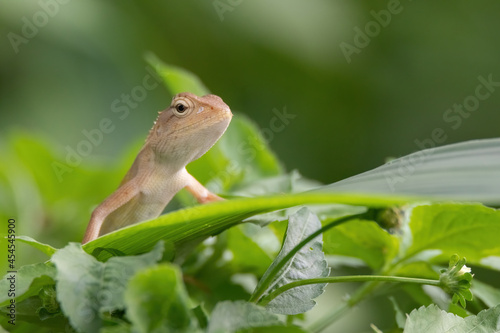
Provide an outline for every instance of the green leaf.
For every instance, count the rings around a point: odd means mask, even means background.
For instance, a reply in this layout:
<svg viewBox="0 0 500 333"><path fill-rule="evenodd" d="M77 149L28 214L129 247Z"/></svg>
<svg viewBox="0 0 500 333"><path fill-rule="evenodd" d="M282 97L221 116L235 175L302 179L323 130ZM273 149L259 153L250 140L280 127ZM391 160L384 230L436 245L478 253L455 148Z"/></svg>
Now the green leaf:
<svg viewBox="0 0 500 333"><path fill-rule="evenodd" d="M498 331L498 319L500 316L500 305L493 308L481 311L477 316L472 315L465 318L460 317L440 309L435 304L428 307L422 307L411 312L407 319L404 332L407 333L419 333L423 332L430 333L440 333L444 332L457 333L489 333Z"/></svg>
<svg viewBox="0 0 500 333"><path fill-rule="evenodd" d="M371 221L361 220L354 220L336 227L324 233L324 250L325 254L336 255L358 258L364 261L370 267L375 270L380 269L387 262L394 258L398 252L399 248L399 240L397 236L389 234L376 223Z"/></svg>
<svg viewBox="0 0 500 333"><path fill-rule="evenodd" d="M198 241L209 236L215 235L239 223L246 218L259 214L289 207L306 204L327 204L334 203L380 207L401 204L418 199L399 197L384 197L373 195L367 196L354 194L308 193L228 200L189 208L176 211L161 216L153 220L141 222L118 230L100 237L93 241L86 243L83 247L86 252L91 253L98 247L113 248L127 255L147 252L161 239L174 245L175 251L180 251L184 245L189 243L191 248L194 241ZM102 252L98 258L104 260L112 255L108 252Z"/></svg>
<svg viewBox="0 0 500 333"><path fill-rule="evenodd" d="M127 307L127 316L133 324L134 331L147 333L152 332L193 332L194 319L189 308L189 298L184 286L180 270L176 266L169 264L162 264L157 266L145 269L138 272L131 278L125 292L125 300Z"/></svg>
<svg viewBox="0 0 500 333"><path fill-rule="evenodd" d="M402 261L414 261L424 254L425 260L431 263L439 263L446 262L448 258L457 253L462 257L466 257L469 263L488 267L491 258L500 258L500 244L497 239L500 232L500 211L477 204L450 204L421 205L414 207L411 211L409 226L411 230L412 238L403 252ZM492 268L500 269L499 267Z"/></svg>
<svg viewBox="0 0 500 333"><path fill-rule="evenodd" d="M228 233L228 237L227 250L231 251L233 259L231 261L231 265L235 267L235 272L240 273L245 273L249 272L261 275L265 272L267 267L272 263L272 258L254 241L252 237L247 236L244 232L244 230L255 229L252 227L260 228L254 225L249 224L247 228L233 228L227 231Z"/></svg>
<svg viewBox="0 0 500 333"><path fill-rule="evenodd" d="M420 196L442 200L474 201L496 206L500 204L498 193L500 186L500 139L485 139L458 143L420 151L394 160L377 168L318 189L318 191L326 191L356 193L398 194L399 195Z"/></svg>
<svg viewBox="0 0 500 333"><path fill-rule="evenodd" d="M489 285L476 279L475 278L471 288L472 293L478 298L482 300L488 307L493 307L500 304L500 290Z"/></svg>
<svg viewBox="0 0 500 333"><path fill-rule="evenodd" d="M412 311L407 318L404 331L406 333L420 333L424 332L429 333L456 332L462 332L460 331L453 331L451 330L464 324L463 319L460 317L440 309L435 305L431 305L427 307L421 307L417 310Z"/></svg>
<svg viewBox="0 0 500 333"><path fill-rule="evenodd" d="M300 280L309 279L328 276L330 271L327 265L322 248L323 243L321 235L311 241L296 253L292 258L275 276L271 276L274 267L278 265L291 250L309 235L321 228L321 223L317 217L310 211L306 208L303 208L290 217L284 242L281 251L266 272L260 281L257 289L264 283L269 283L266 288L263 294L264 297L280 287L289 283ZM311 309L316 303L312 300L322 294L326 284L312 284L291 289L283 293L275 298L266 305L266 309L274 313L293 315L305 312Z"/></svg>
<svg viewBox="0 0 500 333"><path fill-rule="evenodd" d="M28 244L44 253L49 256L52 256L57 250L57 249L47 244L46 244L39 242L32 238L27 236L16 236L16 241L20 241L20 242Z"/></svg>
<svg viewBox="0 0 500 333"><path fill-rule="evenodd" d="M479 312L477 316L471 316L464 318L466 325L462 326L463 332L473 332L482 333L497 332L499 329L499 323L498 321L500 317L500 305L495 306L495 307L488 309Z"/></svg>
<svg viewBox="0 0 500 333"><path fill-rule="evenodd" d="M140 269L153 265L162 257L163 249L163 244L159 242L151 252L139 256L123 257L113 257L104 264L82 250L80 244L72 243L55 253L51 260L57 266L57 297L62 309L69 319L73 327L82 332L96 332L101 325L100 312L126 308L122 295L126 285L131 276Z"/></svg>
<svg viewBox="0 0 500 333"><path fill-rule="evenodd" d="M282 325L277 316L268 312L262 307L243 301L237 301L233 302L229 301L225 301L217 304L212 313L208 328L207 333L232 333L244 329L256 327L262 327Z"/></svg>
<svg viewBox="0 0 500 333"><path fill-rule="evenodd" d="M31 265L27 265L20 268L15 275L15 286L16 302L20 302L27 298L38 294L41 288L45 285L54 284L56 273L55 267L49 263L38 263ZM0 306L4 306L8 304L10 300L7 292L3 292L10 289L10 280L7 279L12 275L8 273L4 276L0 282L0 290L2 291L0 294Z"/></svg>
<svg viewBox="0 0 500 333"><path fill-rule="evenodd" d="M167 64L161 61L157 56L152 53L147 53L145 57L147 62L152 66L162 79L166 87L171 93L173 95L183 92L188 91L197 95L202 96L209 93L209 90L197 76L189 71L177 66Z"/></svg>
<svg viewBox="0 0 500 333"><path fill-rule="evenodd" d="M123 291L125 290L128 280L134 273L143 268L148 267L153 265L161 259L164 249L163 242L159 242L151 252L142 255L123 257L114 257L109 259L103 266L101 278L102 280L102 286L101 293L106 296L101 301L101 311L112 311L116 309L123 309L125 306L123 298Z"/></svg>

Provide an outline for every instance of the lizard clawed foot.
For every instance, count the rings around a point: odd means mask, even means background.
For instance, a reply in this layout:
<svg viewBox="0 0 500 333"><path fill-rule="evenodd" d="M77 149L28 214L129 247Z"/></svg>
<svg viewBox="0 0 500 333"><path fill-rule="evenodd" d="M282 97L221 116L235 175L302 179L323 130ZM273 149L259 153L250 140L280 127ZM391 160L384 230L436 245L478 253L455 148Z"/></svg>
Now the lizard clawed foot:
<svg viewBox="0 0 500 333"><path fill-rule="evenodd" d="M224 199L215 194L211 192L207 189L193 177L188 174L189 180L188 185L185 186L186 190L190 192L195 198L198 202L203 204L211 202L224 200Z"/></svg>

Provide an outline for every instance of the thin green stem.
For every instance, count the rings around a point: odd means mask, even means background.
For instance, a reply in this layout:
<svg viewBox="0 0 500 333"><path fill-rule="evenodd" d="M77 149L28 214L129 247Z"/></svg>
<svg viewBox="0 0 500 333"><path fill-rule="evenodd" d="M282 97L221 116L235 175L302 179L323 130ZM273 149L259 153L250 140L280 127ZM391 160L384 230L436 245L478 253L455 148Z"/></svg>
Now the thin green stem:
<svg viewBox="0 0 500 333"><path fill-rule="evenodd" d="M266 305L276 297L286 291L296 287L313 284L328 283L355 282L381 282L404 283L413 283L427 285L440 286L440 280L412 278L406 277L388 276L366 275L358 275L356 276L342 276L307 279L289 283L278 288L271 293L260 300L257 304L264 306Z"/></svg>
<svg viewBox="0 0 500 333"><path fill-rule="evenodd" d="M319 333L328 327L337 320L345 313L363 300L375 290L380 284L380 282L386 282L381 279L376 278L367 282L360 288L347 300L340 305L336 310L313 323L308 327L308 331L312 333ZM399 277L400 282L406 282L441 286L439 280L433 280ZM394 277L384 275L381 277L392 278Z"/></svg>
<svg viewBox="0 0 500 333"><path fill-rule="evenodd" d="M311 234L293 248L272 270L267 276L266 280L265 280L259 285L250 298L249 301L250 302L258 303L257 302L269 287L275 277L281 270L293 257L298 251L312 240L322 233L329 229L339 225L350 220L354 219L359 218L367 214L366 212L362 213L343 217L330 223L324 226Z"/></svg>

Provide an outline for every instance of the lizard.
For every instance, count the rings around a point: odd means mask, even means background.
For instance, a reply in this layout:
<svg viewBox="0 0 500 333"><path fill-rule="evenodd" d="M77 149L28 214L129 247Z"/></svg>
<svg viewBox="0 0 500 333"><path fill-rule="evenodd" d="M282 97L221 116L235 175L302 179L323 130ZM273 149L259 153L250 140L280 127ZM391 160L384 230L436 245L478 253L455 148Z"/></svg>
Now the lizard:
<svg viewBox="0 0 500 333"><path fill-rule="evenodd" d="M186 165L202 156L216 143L226 130L232 118L231 110L220 97L210 94L199 97L187 91L174 96L169 107L160 112L142 147L129 170L116 190L99 205L93 211L82 242L84 244L114 230L142 221L158 217L175 194L184 187L202 204L223 199L211 192L200 183L186 170Z"/></svg>

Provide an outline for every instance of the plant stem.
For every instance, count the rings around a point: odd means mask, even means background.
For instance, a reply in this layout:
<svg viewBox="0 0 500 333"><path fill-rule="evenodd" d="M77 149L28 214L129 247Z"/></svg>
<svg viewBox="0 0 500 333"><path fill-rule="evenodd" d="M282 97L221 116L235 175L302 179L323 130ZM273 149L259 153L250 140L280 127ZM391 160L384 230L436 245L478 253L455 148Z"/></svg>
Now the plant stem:
<svg viewBox="0 0 500 333"><path fill-rule="evenodd" d="M277 296L290 289L301 286L313 284L328 283L355 282L381 282L404 283L412 283L439 286L441 281L437 280L392 276L368 275L357 275L355 276L342 276L318 278L301 280L289 283L278 288L268 295L261 299L258 303L260 305L265 306Z"/></svg>
<svg viewBox="0 0 500 333"><path fill-rule="evenodd" d="M384 275L380 276L370 276L374 279L366 279L367 282L359 289L354 294L354 295L344 302L332 313L320 319L308 327L308 331L314 333L319 333L321 332L337 320L348 310L352 308L366 298L367 295L371 294L376 287L379 286L380 282L392 282L413 283L431 285L440 287L441 285L439 280L398 277ZM358 281L363 281L362 276L358 276ZM339 282L346 282L339 279ZM342 279L346 277L338 277Z"/></svg>
<svg viewBox="0 0 500 333"><path fill-rule="evenodd" d="M257 302L269 287L275 277L280 271L293 257L298 251L308 243L322 233L329 229L339 225L350 220L364 216L366 212L358 214L352 215L340 218L324 226L311 234L294 247L270 272L267 276L267 279L262 281L261 285L258 285L256 289L250 298L249 302L257 303Z"/></svg>

